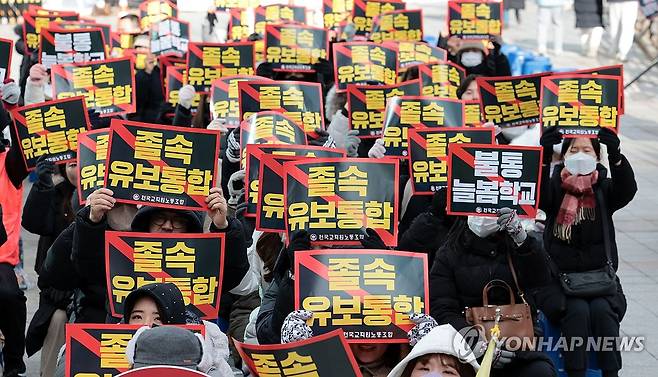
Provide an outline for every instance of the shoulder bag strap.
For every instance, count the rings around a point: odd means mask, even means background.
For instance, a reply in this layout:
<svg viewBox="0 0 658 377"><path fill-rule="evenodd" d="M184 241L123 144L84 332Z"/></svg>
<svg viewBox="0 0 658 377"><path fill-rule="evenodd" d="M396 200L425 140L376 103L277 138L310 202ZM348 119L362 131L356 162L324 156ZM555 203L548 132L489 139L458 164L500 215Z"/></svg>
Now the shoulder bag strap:
<svg viewBox="0 0 658 377"><path fill-rule="evenodd" d="M602 218L603 233L604 243L604 249L606 253L607 262L612 268L611 243L609 231L610 232L612 228L610 227L608 215L607 210L607 205L601 189L597 187L596 195Z"/></svg>
<svg viewBox="0 0 658 377"><path fill-rule="evenodd" d="M507 261L514 281L517 292L519 296L526 305L528 303L527 302L524 296L524 294L520 287L512 260L511 253L507 251Z"/></svg>

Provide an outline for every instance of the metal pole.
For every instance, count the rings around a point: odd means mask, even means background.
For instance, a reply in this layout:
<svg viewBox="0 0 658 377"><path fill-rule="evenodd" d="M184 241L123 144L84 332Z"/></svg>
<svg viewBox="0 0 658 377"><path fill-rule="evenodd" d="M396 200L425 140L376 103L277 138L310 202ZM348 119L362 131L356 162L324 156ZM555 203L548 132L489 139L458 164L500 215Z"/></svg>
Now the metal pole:
<svg viewBox="0 0 658 377"><path fill-rule="evenodd" d="M629 87L638 80L645 74L658 64L658 58L657 58L648 67L634 78L627 84L624 86L624 90L625 89Z"/></svg>

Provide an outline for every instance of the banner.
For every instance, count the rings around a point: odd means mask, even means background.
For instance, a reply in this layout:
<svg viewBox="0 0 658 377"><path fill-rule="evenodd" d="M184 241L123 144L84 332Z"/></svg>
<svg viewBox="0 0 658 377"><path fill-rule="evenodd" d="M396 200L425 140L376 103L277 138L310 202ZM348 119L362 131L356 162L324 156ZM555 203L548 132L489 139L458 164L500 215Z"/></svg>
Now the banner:
<svg viewBox="0 0 658 377"><path fill-rule="evenodd" d="M541 79L541 112L540 121L544 129L550 127L557 126L562 134L566 136L574 135L583 136L590 136L598 134L599 127L607 127L618 133L620 93L619 76L567 74L569 75L549 76Z"/></svg>
<svg viewBox="0 0 658 377"><path fill-rule="evenodd" d="M217 165L219 154L219 132L211 130L150 124L112 119L104 187L113 190L116 201L122 203L143 204L158 207L205 211L207 207L205 200L211 187L216 187Z"/></svg>
<svg viewBox="0 0 658 377"><path fill-rule="evenodd" d="M76 64L55 65L51 69L53 92L53 98L61 99L84 95L86 100L87 108L99 112L102 117L136 112L136 99L134 90L135 84L135 73L132 58L118 58L96 62Z"/></svg>
<svg viewBox="0 0 658 377"><path fill-rule="evenodd" d="M447 60L447 51L438 47L430 45L424 42L418 42L400 41L397 45L398 50L399 70L402 71L414 66L430 63L435 63Z"/></svg>
<svg viewBox="0 0 658 377"><path fill-rule="evenodd" d="M312 245L360 245L360 241L365 238L365 228L373 228L387 246L396 246L397 242L399 161L391 159L371 160L352 158L344 159L315 159L311 161L294 161L283 164L286 175L284 187L286 207L285 215L288 240L292 231L303 229L309 232Z"/></svg>
<svg viewBox="0 0 658 377"><path fill-rule="evenodd" d="M409 319L409 313L413 312L429 314L429 302L428 263L427 254L388 250L359 250L321 250L299 251L295 252L295 308L313 312L313 317L309 322L315 336L335 330L342 331L348 342L361 343L408 343L407 333L414 325Z"/></svg>
<svg viewBox="0 0 658 377"><path fill-rule="evenodd" d="M279 112L303 127L307 134L313 134L316 128L325 129L322 88L320 83L313 83L293 81L277 81L263 80L261 81L244 81L238 82L240 113L240 119L245 120L255 113L265 111Z"/></svg>
<svg viewBox="0 0 658 377"><path fill-rule="evenodd" d="M188 46L190 39L189 23L175 18L169 18L151 24L150 32L150 49L151 53L157 56L162 55L171 55L180 57L184 57L188 50Z"/></svg>
<svg viewBox="0 0 658 377"><path fill-rule="evenodd" d="M55 64L82 63L96 61L101 61L106 59L106 52L104 39L101 28L74 29L72 30L60 28L46 28L42 30L39 49L39 62L49 69Z"/></svg>
<svg viewBox="0 0 658 377"><path fill-rule="evenodd" d="M491 122L502 128L531 125L539 122L539 102L541 79L549 73L540 73L523 76L497 77L477 77L477 85L479 90L482 107L482 116L486 122Z"/></svg>
<svg viewBox="0 0 658 377"><path fill-rule="evenodd" d="M26 50L30 52L38 49L39 47L42 30L49 26L50 22L71 21L79 21L79 14L75 12L50 11L41 9L39 10L30 10L23 13L23 39L25 43Z"/></svg>
<svg viewBox="0 0 658 377"><path fill-rule="evenodd" d="M242 343L234 339L234 344L244 362L254 376L321 376L360 377L362 376L357 363L341 331L337 331L330 333L312 337L306 340L292 343L284 344L261 345Z"/></svg>
<svg viewBox="0 0 658 377"><path fill-rule="evenodd" d="M448 0L448 13L447 22L450 36L455 36L462 39L484 39L488 40L490 36L500 36L503 28L503 1L464 0Z"/></svg>
<svg viewBox="0 0 658 377"><path fill-rule="evenodd" d="M471 215L495 217L499 209L507 207L517 211L519 217L534 219L536 215L539 201L542 153L541 147L534 147L499 145L461 144L453 144L449 147L448 168L448 193L447 214L452 215Z"/></svg>
<svg viewBox="0 0 658 377"><path fill-rule="evenodd" d="M409 128L408 133L408 148L410 179L413 195L432 195L441 188L447 186L448 178L448 151L449 145L457 143L493 144L495 140L494 128L457 128L443 127L441 128Z"/></svg>
<svg viewBox="0 0 658 377"><path fill-rule="evenodd" d="M285 173L282 165L287 161L297 161L307 158L339 158L346 157L345 151L336 149L311 146L290 146L273 151L267 146L255 149L261 153L255 159L259 161L254 165L260 165L257 170L252 168L247 174L251 182L256 182L257 191L250 190L248 196L248 206L255 202L256 208L256 229L262 231L285 232L286 228L284 214L285 210L284 193L284 183ZM268 151L268 153L261 152Z"/></svg>
<svg viewBox="0 0 658 377"><path fill-rule="evenodd" d="M31 172L36 166L37 160L42 156L56 164L62 164L76 160L77 142L77 135L89 129L89 118L82 96L68 99L45 101L14 109L11 112L22 153L26 166Z"/></svg>
<svg viewBox="0 0 658 377"><path fill-rule="evenodd" d="M260 0L214 0L214 4L217 11L222 11L233 10L236 8L240 8L244 9L251 8L258 6Z"/></svg>
<svg viewBox="0 0 658 377"><path fill-rule="evenodd" d="M464 100L465 126L470 127L479 127L483 125L485 121L482 117L480 102L477 100Z"/></svg>
<svg viewBox="0 0 658 377"><path fill-rule="evenodd" d="M131 368L125 355L127 345L141 325L117 324L67 323L65 329L65 342L66 346L65 359L65 377L100 376L107 377L121 375ZM205 327L201 325L177 325L205 336ZM158 374L162 377L167 375Z"/></svg>
<svg viewBox="0 0 658 377"><path fill-rule="evenodd" d="M466 76L466 71L461 67L451 62L447 61L443 62L419 65L418 68L421 82L422 94L426 96L444 97L457 99L457 90Z"/></svg>
<svg viewBox="0 0 658 377"><path fill-rule="evenodd" d="M404 2L397 0L353 0L352 21L356 29L356 35L361 36L365 36L372 31L373 25L373 19L383 13L398 10L404 10L406 6Z"/></svg>
<svg viewBox="0 0 658 377"><path fill-rule="evenodd" d="M359 131L358 136L363 139L374 138L379 138L383 133L384 115L387 101L392 98L398 96L418 96L420 93L420 84L418 80L413 80L400 83L396 85L353 85L351 84L347 86L347 100L349 128L355 130Z"/></svg>
<svg viewBox="0 0 658 377"><path fill-rule="evenodd" d="M339 27L342 22L348 19L352 12L354 0L323 0L323 20L324 28L329 30Z"/></svg>
<svg viewBox="0 0 658 377"><path fill-rule="evenodd" d="M249 23L249 13L245 9L235 8L231 8L230 11L230 16L228 30L228 39L230 40L239 41L246 40L251 34Z"/></svg>
<svg viewBox="0 0 658 377"><path fill-rule="evenodd" d="M413 96L393 97L387 104L384 119L383 145L386 149L386 156L397 156L404 159L408 159L408 129L424 127L464 127L464 111L463 102L459 100L444 98Z"/></svg>
<svg viewBox="0 0 658 377"><path fill-rule="evenodd" d="M224 120L228 128L234 128L239 126L241 122L240 116L239 99L238 82L243 81L271 81L261 76L241 76L237 75L224 77L216 80L212 83L211 90L210 108L213 119L220 119Z"/></svg>
<svg viewBox="0 0 658 377"><path fill-rule="evenodd" d="M388 41L423 41L423 19L422 10L418 9L416 10L401 10L382 13L373 20L373 27L372 31L369 35L369 39L377 43Z"/></svg>
<svg viewBox="0 0 658 377"><path fill-rule="evenodd" d="M178 18L178 10L176 5L171 0L147 0L139 4L140 16L140 22L142 29L149 29L153 23L157 23L168 18Z"/></svg>
<svg viewBox="0 0 658 377"><path fill-rule="evenodd" d="M13 50L13 42L12 40L0 38L0 77L3 81L10 77L11 69L11 65Z"/></svg>
<svg viewBox="0 0 658 377"><path fill-rule="evenodd" d="M207 43L193 42L189 44L189 52L187 58L188 84L193 85L198 92L208 92L213 81L221 77L239 75L253 75L255 71L254 48L253 42Z"/></svg>
<svg viewBox="0 0 658 377"><path fill-rule="evenodd" d="M275 4L274 5L260 6L256 7L254 11L254 31L262 36L265 35L266 24L281 24L291 22L291 23L306 24L306 8L302 6Z"/></svg>
<svg viewBox="0 0 658 377"><path fill-rule="evenodd" d="M77 191L80 205L85 204L87 197L96 190L103 187L105 172L105 163L107 155L109 136L109 129L101 129L81 133L78 135L77 164L78 179L77 184Z"/></svg>
<svg viewBox="0 0 658 377"><path fill-rule="evenodd" d="M266 25L265 42L265 61L271 64L274 71L301 72L314 71L313 65L318 63L319 59L328 60L328 54L329 48L327 32L325 29L308 26L296 25Z"/></svg>
<svg viewBox="0 0 658 377"><path fill-rule="evenodd" d="M166 68L165 85L165 96L168 103L175 107L178 103L179 91L185 84L186 78L186 68L183 67L170 66ZM196 91L192 103L191 111L195 113L200 102L201 94Z"/></svg>
<svg viewBox="0 0 658 377"><path fill-rule="evenodd" d="M105 257L107 290L112 316L120 318L123 314L125 299L130 292L147 284L159 282L167 282L175 284L181 290L186 307L200 318L208 320L216 319L218 314L224 263L225 237L224 233L143 233L106 231L105 236ZM173 226L175 221L171 220Z"/></svg>
<svg viewBox="0 0 658 377"><path fill-rule="evenodd" d="M603 75L614 76L619 77L619 92L621 97L619 107L619 115L624 115L624 77L623 64L617 64L617 65L598 67L586 69L579 70L567 73L570 74L572 73L577 74L592 74L596 75L598 74Z"/></svg>
<svg viewBox="0 0 658 377"><path fill-rule="evenodd" d="M398 54L397 49L390 45L386 46L372 42L349 42L345 43L336 43L333 45L334 53L334 71L338 93L346 90L348 84L359 84L363 85L370 84L381 84L392 85L397 83L398 62L397 57Z"/></svg>

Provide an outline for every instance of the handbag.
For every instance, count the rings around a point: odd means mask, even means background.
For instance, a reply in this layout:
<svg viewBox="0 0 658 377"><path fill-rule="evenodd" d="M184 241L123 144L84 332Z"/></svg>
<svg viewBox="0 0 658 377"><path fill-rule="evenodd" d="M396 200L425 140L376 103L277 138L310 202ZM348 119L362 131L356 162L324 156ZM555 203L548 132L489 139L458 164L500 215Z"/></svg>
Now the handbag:
<svg viewBox="0 0 658 377"><path fill-rule="evenodd" d="M518 293L523 302L517 304L513 290L505 281L496 279L489 282L483 289L483 307L467 307L465 311L466 321L471 325L480 327L484 329L485 336L489 341L491 337L491 330L495 325L497 320L500 331L499 338L511 343L511 337L515 342L517 349L520 345L522 350L534 350L534 329L530 306L526 301L523 293L521 292L511 258L508 252L507 258ZM488 301L489 291L494 288L502 288L507 290L509 294L510 304L506 305L489 305ZM521 344L517 343L520 339Z"/></svg>
<svg viewBox="0 0 658 377"><path fill-rule="evenodd" d="M597 196L601 210L603 227L604 247L606 254L607 261L605 266L599 269L581 272L563 273L559 274L561 284L565 294L569 296L585 298L598 297L610 295L614 295L617 291L617 277L611 259L611 246L606 207L600 190L597 190Z"/></svg>

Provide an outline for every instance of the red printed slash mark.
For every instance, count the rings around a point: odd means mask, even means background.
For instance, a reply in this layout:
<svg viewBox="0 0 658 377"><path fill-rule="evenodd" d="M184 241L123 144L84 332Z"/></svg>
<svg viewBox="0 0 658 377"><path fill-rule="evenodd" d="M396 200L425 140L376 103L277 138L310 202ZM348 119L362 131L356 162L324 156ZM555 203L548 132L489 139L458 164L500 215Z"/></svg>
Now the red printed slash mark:
<svg viewBox="0 0 658 377"><path fill-rule="evenodd" d="M101 356L100 350L101 346L100 341L92 336L84 330L77 332L76 333L75 337L72 339L81 344L88 350L98 357L100 360ZM119 372L123 372L129 370L129 368L107 368L109 369L113 369ZM66 351L71 353L71 350Z"/></svg>

